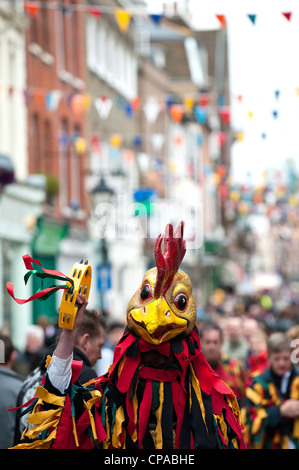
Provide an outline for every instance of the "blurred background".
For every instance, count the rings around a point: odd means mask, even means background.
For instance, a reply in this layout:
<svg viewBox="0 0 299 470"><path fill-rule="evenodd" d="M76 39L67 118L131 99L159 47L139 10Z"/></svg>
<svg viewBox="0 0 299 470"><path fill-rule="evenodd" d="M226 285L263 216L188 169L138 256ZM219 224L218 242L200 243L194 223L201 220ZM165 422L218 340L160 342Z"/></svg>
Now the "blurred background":
<svg viewBox="0 0 299 470"><path fill-rule="evenodd" d="M73 263L81 258L88 259L93 268L93 282L89 305L101 309L107 318L124 321L127 304L147 269L154 265L153 252L154 241L167 222L177 223L183 218L179 210L167 210L167 204L182 203L190 215L202 207L202 218L191 221L187 229L188 237L200 233L201 245L187 252L182 267L191 277L197 303L199 321L216 312L241 315L245 312L264 321L267 328L286 329L298 322L299 270L297 261L299 230L298 144L299 100L299 63L295 55L299 37L298 5L295 1L248 2L187 0L172 2L113 0L50 0L44 1L0 0L0 327L8 329L17 348L25 348L25 331L30 324L56 325L60 296L54 296L45 301L18 305L6 293L6 282L13 281L16 297L28 298L39 286L32 283L24 284L23 254L29 253L46 268L59 270L68 275ZM98 208L107 207L106 214ZM149 223L154 229L148 234Z"/></svg>

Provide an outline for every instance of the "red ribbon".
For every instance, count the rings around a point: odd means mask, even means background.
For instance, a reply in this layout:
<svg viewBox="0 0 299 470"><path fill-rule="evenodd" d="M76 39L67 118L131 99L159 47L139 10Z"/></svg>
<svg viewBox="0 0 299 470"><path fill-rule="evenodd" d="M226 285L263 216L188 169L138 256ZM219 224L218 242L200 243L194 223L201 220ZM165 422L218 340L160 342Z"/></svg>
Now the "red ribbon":
<svg viewBox="0 0 299 470"><path fill-rule="evenodd" d="M14 296L14 287L11 282L7 282L7 292L18 304L22 304L38 299L46 298L50 295L58 290L64 289L69 291L70 287L66 285L57 286L53 286L40 290L27 299L19 299ZM62 273L58 271L54 270L50 270L44 269L39 261L32 258L27 254L22 257L25 265L26 269L34 271L33 263L37 264L41 267L43 272L50 277L58 279L63 279L70 282L73 286L73 280Z"/></svg>

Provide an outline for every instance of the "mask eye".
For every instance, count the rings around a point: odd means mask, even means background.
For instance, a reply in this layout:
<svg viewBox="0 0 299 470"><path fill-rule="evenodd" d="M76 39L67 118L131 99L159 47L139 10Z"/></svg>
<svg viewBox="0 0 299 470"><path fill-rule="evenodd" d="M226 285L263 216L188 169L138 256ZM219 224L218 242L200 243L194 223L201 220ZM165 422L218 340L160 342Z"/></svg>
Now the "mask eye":
<svg viewBox="0 0 299 470"><path fill-rule="evenodd" d="M149 285L147 284L146 284L141 288L140 295L141 300L145 301L146 300L151 296L151 290Z"/></svg>
<svg viewBox="0 0 299 470"><path fill-rule="evenodd" d="M183 294L178 294L174 301L174 303L177 309L181 311L184 311L186 308L188 304L188 298Z"/></svg>

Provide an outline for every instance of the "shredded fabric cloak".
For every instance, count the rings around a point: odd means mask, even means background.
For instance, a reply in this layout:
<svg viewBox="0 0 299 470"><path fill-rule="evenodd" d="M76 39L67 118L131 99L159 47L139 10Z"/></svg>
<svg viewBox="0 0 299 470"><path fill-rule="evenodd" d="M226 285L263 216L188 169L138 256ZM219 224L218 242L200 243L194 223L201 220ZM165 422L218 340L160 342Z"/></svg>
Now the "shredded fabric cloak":
<svg viewBox="0 0 299 470"><path fill-rule="evenodd" d="M244 448L244 444L237 400L230 388L224 384L208 364L201 350L199 337L195 327L187 338L178 338L160 345L152 345L126 331L115 349L114 359L107 374L82 385L77 382L80 366L77 362L73 367L72 382L64 397L46 379L45 387L38 387L36 394L38 400L32 410L32 402L28 408L31 428L24 431L21 443L14 448L93 448L116 449L147 448L151 449ZM151 367L143 361L144 353L155 351L167 358L173 357L173 361L166 368Z"/></svg>

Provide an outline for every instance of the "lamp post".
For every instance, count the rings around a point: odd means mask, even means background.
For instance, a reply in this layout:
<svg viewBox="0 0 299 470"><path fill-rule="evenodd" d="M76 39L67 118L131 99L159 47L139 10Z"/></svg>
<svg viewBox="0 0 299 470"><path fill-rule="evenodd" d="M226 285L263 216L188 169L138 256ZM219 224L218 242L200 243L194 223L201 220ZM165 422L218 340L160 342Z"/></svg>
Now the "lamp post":
<svg viewBox="0 0 299 470"><path fill-rule="evenodd" d="M100 305L103 315L106 315L105 308L105 304L104 300L106 291L111 287L111 266L109 262L109 253L106 236L104 236L99 238L101 239L96 238L95 243L95 251L97 292L98 292ZM91 218L93 222L91 228L95 236L96 221L95 217L96 209L99 204L109 203L115 193L113 189L108 186L103 176L101 176L99 182L90 192L91 204L93 214Z"/></svg>

